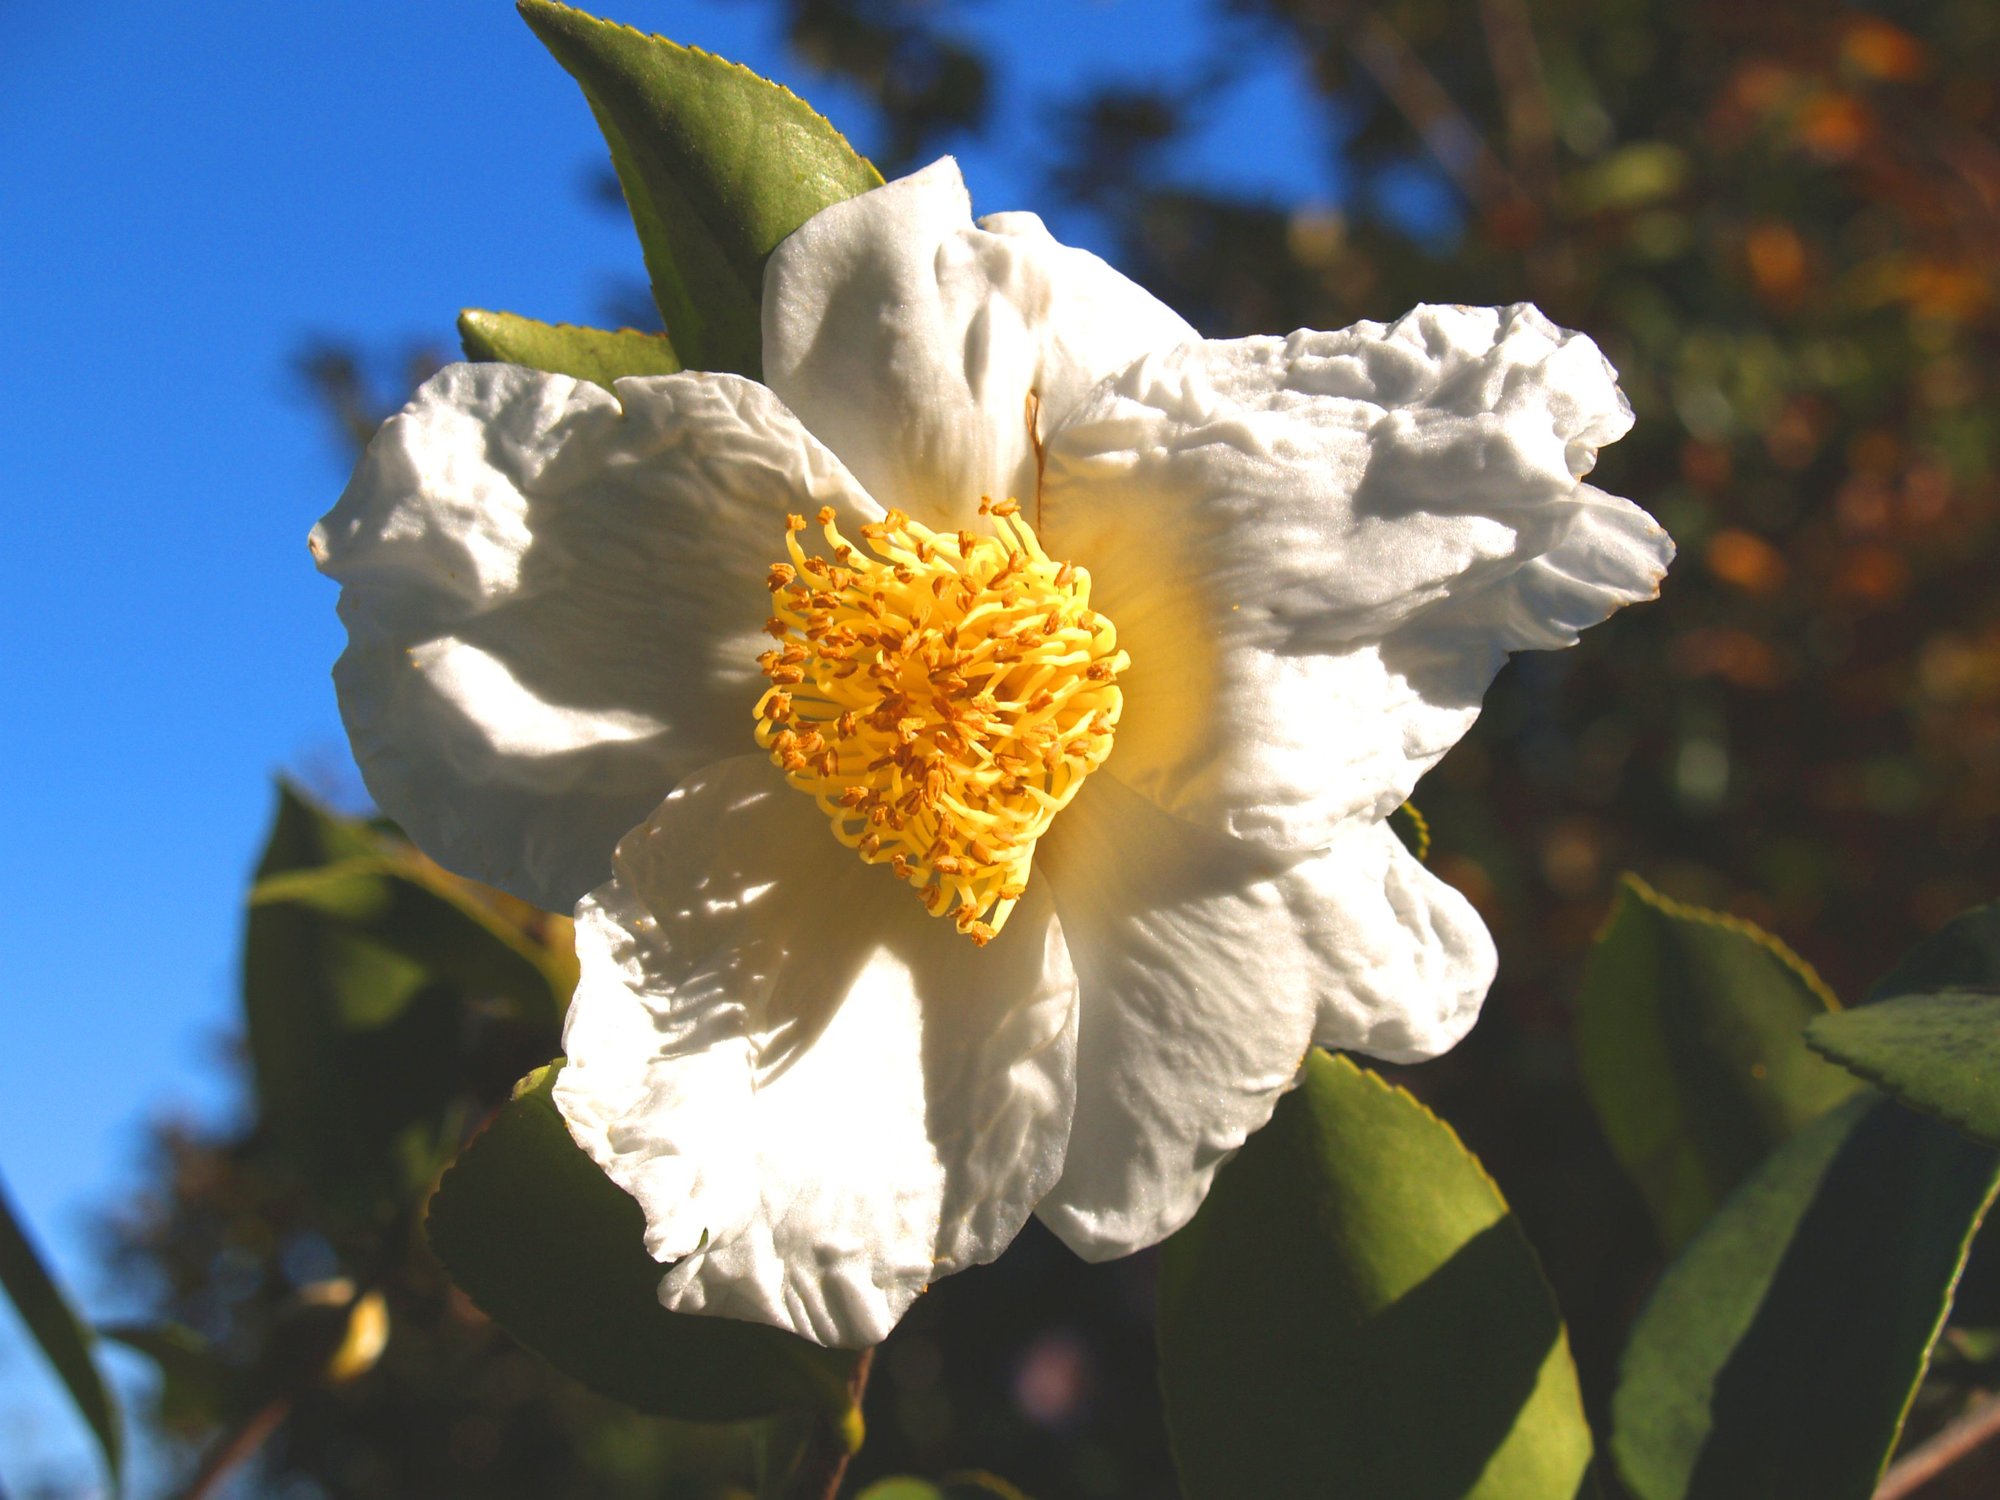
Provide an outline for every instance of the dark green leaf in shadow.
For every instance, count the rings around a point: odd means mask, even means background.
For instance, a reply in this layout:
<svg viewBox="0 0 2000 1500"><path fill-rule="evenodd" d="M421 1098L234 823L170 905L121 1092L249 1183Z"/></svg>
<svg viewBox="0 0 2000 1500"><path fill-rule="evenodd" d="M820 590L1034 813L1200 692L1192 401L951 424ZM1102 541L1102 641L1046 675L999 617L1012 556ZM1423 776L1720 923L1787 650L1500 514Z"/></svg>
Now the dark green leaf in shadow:
<svg viewBox="0 0 2000 1500"><path fill-rule="evenodd" d="M692 369L729 371L755 378L761 373L761 295L764 263L776 245L819 210L881 184L881 177L828 122L790 92L729 61L545 0L520 0L519 10L531 28L582 88L607 142L639 236L657 305L678 355Z"/></svg>
<svg viewBox="0 0 2000 1500"><path fill-rule="evenodd" d="M1575 1037L1584 1086L1614 1152L1648 1202L1664 1244L1675 1249L1690 1238L1723 1199L1779 1142L1856 1091L1856 1080L1813 1054L1802 1041L1806 1021L1839 1006L1818 976L1776 938L1739 919L1674 902L1629 874L1590 956L1575 1018Z"/></svg>
<svg viewBox="0 0 2000 1500"><path fill-rule="evenodd" d="M549 324L503 312L468 309L460 313L457 326L467 360L514 363L551 373L564 374L609 388L619 377L673 374L683 368L666 334L631 329L605 330L566 324Z"/></svg>
<svg viewBox="0 0 2000 1500"><path fill-rule="evenodd" d="M505 1077L553 1051L573 971L574 955L534 941L469 888L372 826L322 813L286 787L251 897L244 952L244 995L249 1046L264 1138L276 1153L341 1211L373 1215L429 1184L442 1149L454 1143L471 1092L505 1091ZM480 1085L481 1040L491 1038L507 1068L496 1083Z"/></svg>
<svg viewBox="0 0 2000 1500"><path fill-rule="evenodd" d="M1813 1019L1807 1029L1808 1044L1907 1105L1934 1116L1989 1146L2000 1146L2000 993L1949 990L1937 993L1908 995Z"/></svg>
<svg viewBox="0 0 2000 1500"><path fill-rule="evenodd" d="M293 903L339 921L353 936L388 954L353 960L367 966L369 980L409 982L419 976L454 984L467 994L503 1002L525 1013L560 1021L574 985L574 955L534 942L463 882L399 843L383 839L372 854L260 877L250 894L253 908ZM357 1025L392 1018L399 1008L375 998L349 997Z"/></svg>
<svg viewBox="0 0 2000 1500"><path fill-rule="evenodd" d="M2000 990L2000 901L1967 910L1912 948L1868 994L1868 1004L1904 995L1955 989Z"/></svg>
<svg viewBox="0 0 2000 1500"><path fill-rule="evenodd" d="M152 1360L162 1382L157 1400L160 1418L170 1427L185 1428L213 1427L221 1422L230 1407L238 1377L218 1357L210 1342L190 1328L177 1323L147 1324L117 1323L98 1326L97 1332L101 1339L122 1345Z"/></svg>
<svg viewBox="0 0 2000 1500"><path fill-rule="evenodd" d="M27 1330L61 1380L77 1410L94 1435L115 1493L122 1481L122 1438L116 1404L96 1364L93 1351L94 1339L88 1327L81 1322L26 1233L3 1186L0 1186L0 1281Z"/></svg>
<svg viewBox="0 0 2000 1500"><path fill-rule="evenodd" d="M1865 1500L1884 1470L1950 1303L1969 1245L1994 1192L2000 1157L1937 1123L1869 1092L1803 1128L1741 1185L1666 1273L1634 1328L1613 1401L1612 1453L1637 1500L1761 1500L1780 1495Z"/></svg>
<svg viewBox="0 0 2000 1500"><path fill-rule="evenodd" d="M643 1211L573 1143L550 1098L556 1067L534 1074L446 1173L427 1211L429 1244L460 1289L518 1340L588 1387L648 1413L704 1421L738 1420L801 1406L845 1412L856 1353L823 1349L780 1329L731 1319L669 1312L656 1299L663 1268L643 1248Z"/></svg>
<svg viewBox="0 0 2000 1500"><path fill-rule="evenodd" d="M1592 1448L1564 1328L1533 1251L1493 1183L1451 1130L1407 1094L1346 1059L1310 1054L1301 1086L1281 1101L1272 1121L1220 1173L1204 1207L1165 1247L1159 1299L1162 1382L1175 1457L1190 1500L1229 1500L1252 1495L1450 1500L1572 1496L1585 1491Z"/></svg>
<svg viewBox="0 0 2000 1500"><path fill-rule="evenodd" d="M1864 1007L1811 1021L1807 1029L1808 1044L1910 1106L1932 1114L1989 1145L2000 1145L2000 902L1967 910L1911 949L1871 993Z"/></svg>

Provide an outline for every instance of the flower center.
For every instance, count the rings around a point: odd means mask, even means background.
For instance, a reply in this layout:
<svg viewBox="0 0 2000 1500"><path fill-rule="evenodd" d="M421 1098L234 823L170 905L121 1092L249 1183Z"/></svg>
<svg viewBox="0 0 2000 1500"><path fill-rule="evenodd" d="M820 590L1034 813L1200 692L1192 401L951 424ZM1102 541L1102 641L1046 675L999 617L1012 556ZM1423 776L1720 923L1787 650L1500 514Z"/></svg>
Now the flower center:
<svg viewBox="0 0 2000 1500"><path fill-rule="evenodd" d="M838 533L830 506L817 515L834 561L806 554L799 541L807 521L788 517L788 562L772 566L768 579L775 610L765 629L780 643L758 659L771 684L756 704L756 738L796 788L812 794L841 842L912 885L932 915L951 916L960 930L982 945L999 931L1026 887L1035 843L1109 752L1123 702L1115 677L1130 664L1110 621L1088 607L1088 573L1048 558L1013 500L981 503L995 534L935 533L896 510L860 529L869 557Z"/></svg>

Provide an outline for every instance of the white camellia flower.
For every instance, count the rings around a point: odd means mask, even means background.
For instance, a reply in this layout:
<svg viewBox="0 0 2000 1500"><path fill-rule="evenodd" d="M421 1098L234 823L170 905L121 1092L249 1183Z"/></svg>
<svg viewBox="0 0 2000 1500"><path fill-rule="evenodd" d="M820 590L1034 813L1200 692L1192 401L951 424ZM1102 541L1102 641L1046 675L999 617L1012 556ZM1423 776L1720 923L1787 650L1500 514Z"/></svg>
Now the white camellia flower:
<svg viewBox="0 0 2000 1500"><path fill-rule="evenodd" d="M1572 645L1580 630L1657 591L1672 543L1640 509L1583 483L1598 448L1630 427L1630 411L1598 349L1529 308L1422 307L1392 325L1211 342L1095 256L1061 245L1028 213L973 220L958 169L949 159L813 217L771 256L764 285L764 384L710 372L617 380L615 390L502 364L448 367L383 428L313 542L351 635L335 676L358 759L379 804L441 863L551 909L575 909L581 971L555 1100L579 1144L642 1205L665 1305L776 1324L829 1346L877 1342L928 1282L999 1254L1032 1213L1092 1260L1151 1245L1189 1220L1222 1162L1266 1121L1314 1043L1407 1063L1449 1049L1470 1026L1495 970L1492 942L1467 902L1407 854L1384 820L1468 727L1508 651Z"/></svg>

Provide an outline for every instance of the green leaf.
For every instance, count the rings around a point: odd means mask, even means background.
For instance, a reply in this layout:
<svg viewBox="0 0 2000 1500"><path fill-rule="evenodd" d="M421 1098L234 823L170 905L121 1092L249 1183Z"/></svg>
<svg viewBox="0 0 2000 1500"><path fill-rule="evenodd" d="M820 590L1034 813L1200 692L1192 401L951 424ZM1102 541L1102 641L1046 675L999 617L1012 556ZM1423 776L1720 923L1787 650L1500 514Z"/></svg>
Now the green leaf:
<svg viewBox="0 0 2000 1500"><path fill-rule="evenodd" d="M761 374L760 304L765 260L779 243L819 210L881 184L880 175L830 124L790 92L725 59L598 19L550 0L518 0L525 21L582 88L607 142L638 233L657 303L674 346L689 368L728 371L756 378Z"/></svg>
<svg viewBox="0 0 2000 1500"><path fill-rule="evenodd" d="M220 1423L229 1407L238 1380L233 1371L220 1360L210 1342L185 1325L170 1322L161 1324L115 1323L98 1326L98 1337L134 1350L152 1361L161 1379L157 1410L161 1419L170 1426L185 1428L211 1427Z"/></svg>
<svg viewBox="0 0 2000 1500"><path fill-rule="evenodd" d="M1311 1053L1302 1083L1219 1176L1198 1216L1166 1243L1161 1275L1159 1333L1163 1389L1176 1462L1189 1500L1285 1495L1426 1500L1569 1498L1585 1491L1592 1449L1564 1327L1531 1247L1491 1180L1451 1130L1407 1094L1347 1060Z"/></svg>
<svg viewBox="0 0 2000 1500"><path fill-rule="evenodd" d="M1909 995L1814 1019L1806 1030L1809 1045L1911 1107L1933 1115L1988 1146L2000 1146L2000 993L1949 990L1934 994Z"/></svg>
<svg viewBox="0 0 2000 1500"><path fill-rule="evenodd" d="M1591 953L1576 1013L1575 1038L1584 1085L1612 1149L1647 1201L1663 1241L1671 1250L1686 1242L1730 1191L1780 1142L1856 1090L1855 1079L1812 1054L1801 1036L1807 1020L1839 1006L1817 974L1779 941L1746 921L1671 901L1628 873L1608 922Z"/></svg>
<svg viewBox="0 0 2000 1500"><path fill-rule="evenodd" d="M683 368L671 342L665 334L626 329L612 331L566 324L549 324L508 313L469 309L462 311L457 324L464 353L469 360L514 363L551 373L564 374L609 388L618 377L672 374Z"/></svg>
<svg viewBox="0 0 2000 1500"><path fill-rule="evenodd" d="M4 1188L0 1184L0 1280L26 1328L60 1378L76 1408L94 1434L114 1491L122 1485L122 1439L115 1402L97 1367L93 1353L94 1339L88 1327L79 1319L27 1235Z"/></svg>
<svg viewBox="0 0 2000 1500"><path fill-rule="evenodd" d="M2000 1156L1869 1092L1803 1128L1741 1185L1665 1274L1633 1330L1614 1397L1612 1451L1622 1476L1639 1500L1765 1500L1777 1494L1864 1500L1880 1480L1946 1314L1970 1243L2000 1179Z"/></svg>
<svg viewBox="0 0 2000 1500"><path fill-rule="evenodd" d="M1909 951L1870 992L1867 1003L1913 994L1955 989L2000 990L2000 901L1967 910Z"/></svg>
<svg viewBox="0 0 2000 1500"><path fill-rule="evenodd" d="M963 1473L947 1476L941 1483L907 1476L899 1476L880 1480L862 1492L856 1500L1027 1500L1019 1490L997 1477L979 1473Z"/></svg>
<svg viewBox="0 0 2000 1500"><path fill-rule="evenodd" d="M1871 992L1867 1005L1811 1021L1806 1032L1808 1044L1911 1107L1937 1117L1988 1145L2000 1145L2000 902L1965 912L1913 948Z"/></svg>
<svg viewBox="0 0 2000 1500"><path fill-rule="evenodd" d="M377 828L322 813L289 789L281 789L278 813L253 889L244 950L244 995L249 1046L264 1134L275 1151L341 1210L371 1215L428 1185L474 1094L498 1092L520 1067L555 1050L574 957L535 942L485 899ZM498 1079L483 1082L482 1038L500 1053Z"/></svg>
<svg viewBox="0 0 2000 1500"><path fill-rule="evenodd" d="M428 1208L429 1244L461 1290L522 1343L583 1384L647 1413L696 1420L733 1421L802 1406L843 1413L851 1406L848 1385L858 1354L824 1349L776 1328L731 1319L668 1312L656 1300L663 1269L643 1248L643 1211L576 1147L550 1099L557 1066L531 1076L446 1174Z"/></svg>
<svg viewBox="0 0 2000 1500"><path fill-rule="evenodd" d="M373 852L317 866L273 873L258 880L251 893L252 908L292 902L338 920L397 958L399 965L454 984L467 993L507 1002L522 1011L561 1022L575 979L574 956L534 942L473 888L399 843L379 839Z"/></svg>

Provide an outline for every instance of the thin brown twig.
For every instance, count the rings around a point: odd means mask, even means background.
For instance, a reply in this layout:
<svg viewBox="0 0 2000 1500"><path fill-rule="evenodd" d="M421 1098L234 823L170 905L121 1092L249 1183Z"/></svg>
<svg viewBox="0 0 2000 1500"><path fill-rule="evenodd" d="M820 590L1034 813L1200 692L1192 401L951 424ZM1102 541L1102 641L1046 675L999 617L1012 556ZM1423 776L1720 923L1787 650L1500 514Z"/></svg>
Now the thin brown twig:
<svg viewBox="0 0 2000 1500"><path fill-rule="evenodd" d="M1471 200L1487 208L1523 197L1520 185L1472 121L1396 27L1372 5L1362 5L1355 14L1339 14L1346 6L1327 6L1329 31L1346 37L1347 45L1358 63L1412 127L1432 157Z"/></svg>
<svg viewBox="0 0 2000 1500"><path fill-rule="evenodd" d="M209 1450L189 1485L180 1493L179 1500L204 1500L239 1467L253 1457L290 1412L294 1396L286 1393L273 1398L242 1421Z"/></svg>
<svg viewBox="0 0 2000 1500"><path fill-rule="evenodd" d="M1515 172L1529 191L1540 197L1552 190L1554 176L1555 120L1529 10L1523 0L1480 0L1480 11L1492 69L1501 99L1508 140L1508 153Z"/></svg>
<svg viewBox="0 0 2000 1500"><path fill-rule="evenodd" d="M1990 1396L1893 1464L1874 1494L1873 1500L1912 1500L1926 1485L2000 1436L2000 1396Z"/></svg>
<svg viewBox="0 0 2000 1500"><path fill-rule="evenodd" d="M267 1366L279 1389L216 1442L204 1456L193 1478L175 1500L205 1500L237 1469L253 1457L292 1413L299 1396L313 1385L331 1380L331 1362L351 1334L354 1311L388 1274L393 1245L399 1243L413 1221L416 1203L405 1204L381 1251L377 1268L359 1287L350 1286L342 1303L294 1308L312 1318L280 1325L266 1349Z"/></svg>
<svg viewBox="0 0 2000 1500"><path fill-rule="evenodd" d="M1479 0L1481 20L1507 134L1507 151L1521 199L1516 200L1518 220L1514 231L1534 293L1542 301L1560 298L1575 279L1575 266L1565 238L1543 232L1556 210L1558 185L1556 119L1527 0Z"/></svg>

